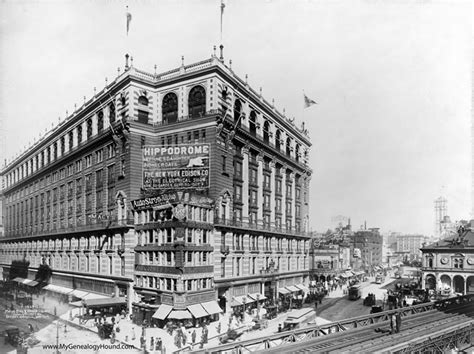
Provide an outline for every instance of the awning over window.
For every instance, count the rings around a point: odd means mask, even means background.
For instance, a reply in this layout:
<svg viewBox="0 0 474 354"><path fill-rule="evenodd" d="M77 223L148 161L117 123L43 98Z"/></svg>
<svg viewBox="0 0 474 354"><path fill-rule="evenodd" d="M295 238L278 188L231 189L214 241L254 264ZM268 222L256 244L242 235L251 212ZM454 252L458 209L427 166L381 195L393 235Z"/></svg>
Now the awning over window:
<svg viewBox="0 0 474 354"><path fill-rule="evenodd" d="M74 290L73 289L65 287L55 285L51 284L47 284L43 289L44 290L46 290L62 294L66 294L65 295L70 293Z"/></svg>
<svg viewBox="0 0 474 354"><path fill-rule="evenodd" d="M292 285L290 286L285 287L291 292L297 292L301 290L301 289L298 288Z"/></svg>
<svg viewBox="0 0 474 354"><path fill-rule="evenodd" d="M278 291L279 293L285 295L291 293L288 289L284 288L279 288Z"/></svg>
<svg viewBox="0 0 474 354"><path fill-rule="evenodd" d="M216 301L210 301L201 304L206 311L211 315L219 313L223 312L219 306Z"/></svg>
<svg viewBox="0 0 474 354"><path fill-rule="evenodd" d="M168 316L169 319L191 319L192 317L189 311L185 310L173 310Z"/></svg>
<svg viewBox="0 0 474 354"><path fill-rule="evenodd" d="M74 289L76 290L74 290L69 294L72 295L80 299L84 299L88 293L89 292L87 292L80 290Z"/></svg>
<svg viewBox="0 0 474 354"><path fill-rule="evenodd" d="M242 295L240 296L236 296L232 299L231 303L231 307L239 306L251 303L256 301L246 295Z"/></svg>
<svg viewBox="0 0 474 354"><path fill-rule="evenodd" d="M267 299L263 294L257 293L252 293L254 294L249 294L248 296L256 301L259 301Z"/></svg>
<svg viewBox="0 0 474 354"><path fill-rule="evenodd" d="M172 311L173 307L169 305L163 304L160 305L160 306L153 315L152 317L155 318L162 320L164 320L169 314Z"/></svg>
<svg viewBox="0 0 474 354"><path fill-rule="evenodd" d="M84 296L83 300L101 299L107 299L111 297L107 296L94 293L89 293Z"/></svg>
<svg viewBox="0 0 474 354"><path fill-rule="evenodd" d="M26 279L25 278L17 277L12 280L19 283L24 283L22 282Z"/></svg>
<svg viewBox="0 0 474 354"><path fill-rule="evenodd" d="M126 298L124 297L116 297L114 298L94 299L84 300L84 305L87 307L101 307L114 306L125 305L126 303Z"/></svg>
<svg viewBox="0 0 474 354"><path fill-rule="evenodd" d="M208 314L201 304L195 304L187 306L187 308L192 315L196 318L200 318L203 317L208 316Z"/></svg>
<svg viewBox="0 0 474 354"><path fill-rule="evenodd" d="M24 283L25 284L29 286L33 287L39 284L39 282L32 280L26 279Z"/></svg>
<svg viewBox="0 0 474 354"><path fill-rule="evenodd" d="M74 302L70 302L69 305L77 307L82 307L83 305L82 301L76 301Z"/></svg>
<svg viewBox="0 0 474 354"><path fill-rule="evenodd" d="M298 289L303 290L305 292L309 292L309 290L306 286L302 284L297 284L299 285L295 285Z"/></svg>

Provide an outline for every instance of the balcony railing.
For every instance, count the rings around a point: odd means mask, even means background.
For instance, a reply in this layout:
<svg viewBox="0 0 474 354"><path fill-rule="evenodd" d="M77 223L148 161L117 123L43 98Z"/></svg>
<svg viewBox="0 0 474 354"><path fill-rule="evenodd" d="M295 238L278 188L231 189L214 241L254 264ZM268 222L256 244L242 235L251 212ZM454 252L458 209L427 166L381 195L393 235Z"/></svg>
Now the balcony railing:
<svg viewBox="0 0 474 354"><path fill-rule="evenodd" d="M228 226L238 228L251 229L278 233L282 233L287 235L298 236L310 236L310 234L304 231L288 230L282 227L273 227L267 224L261 224L245 222L237 220L220 218L217 217L213 219L216 226Z"/></svg>

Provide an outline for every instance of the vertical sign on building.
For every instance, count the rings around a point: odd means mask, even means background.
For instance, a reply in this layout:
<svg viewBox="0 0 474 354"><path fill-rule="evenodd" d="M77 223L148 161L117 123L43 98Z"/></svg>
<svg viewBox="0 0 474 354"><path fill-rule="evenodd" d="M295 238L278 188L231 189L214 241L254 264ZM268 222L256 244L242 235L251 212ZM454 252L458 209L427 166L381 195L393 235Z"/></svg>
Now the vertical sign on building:
<svg viewBox="0 0 474 354"><path fill-rule="evenodd" d="M173 189L203 189L209 187L209 161L210 145L203 143L196 143L177 146L144 146L143 151L143 187L146 189L156 189L160 190Z"/></svg>

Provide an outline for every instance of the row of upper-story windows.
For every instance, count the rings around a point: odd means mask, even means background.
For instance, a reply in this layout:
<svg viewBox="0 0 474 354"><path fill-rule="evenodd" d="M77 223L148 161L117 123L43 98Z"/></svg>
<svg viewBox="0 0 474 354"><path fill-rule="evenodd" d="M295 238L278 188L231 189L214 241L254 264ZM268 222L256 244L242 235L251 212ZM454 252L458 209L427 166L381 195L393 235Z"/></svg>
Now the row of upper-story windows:
<svg viewBox="0 0 474 354"><path fill-rule="evenodd" d="M284 238L284 237L279 238L267 236L246 235L241 233L232 233L232 250L243 251L247 250L254 251L260 250L269 251L275 250L280 251L286 250L291 251L298 251L307 252L309 243L308 241L302 240ZM226 247L226 241L225 234L222 232L221 239L221 245Z"/></svg>
<svg viewBox="0 0 474 354"><path fill-rule="evenodd" d="M74 127L42 150L34 156L6 175L6 187L10 187L39 170L47 166L78 146L104 130L104 110L107 111L109 120L112 124L115 120L115 107L114 103L110 103L106 109L102 109L80 124Z"/></svg>
<svg viewBox="0 0 474 354"><path fill-rule="evenodd" d="M241 127L244 120L248 118L248 129L252 135L261 135L265 143L269 144L270 143L278 150L293 158L298 162L302 160L306 163L309 155L309 150L303 146L303 144L299 142L282 128L278 127L275 123L272 123L269 119L265 117L255 109L249 107L249 112L244 112L243 100L239 98L235 98L233 105L233 118L234 122L237 126ZM223 104L223 110L226 111L230 105L228 102ZM263 125L258 121L259 117L263 117L259 120L263 121ZM227 97L223 97L224 101L228 101Z"/></svg>
<svg viewBox="0 0 474 354"><path fill-rule="evenodd" d="M166 291L172 291L174 292L178 290L177 286L178 284L177 280L173 278L151 276L137 275L135 281L136 286L141 287L147 288L158 289ZM203 289L208 289L213 288L213 282L212 278L202 278L198 279L183 280L184 290L189 291L195 291Z"/></svg>
<svg viewBox="0 0 474 354"><path fill-rule="evenodd" d="M116 156L116 147L115 143L112 143L103 148L97 150L93 153L87 155L83 158L77 160L73 163L68 164L67 166L53 172L45 177L39 179L15 192L8 195L6 199L7 204L28 196L47 186L50 187L52 183L55 183L72 176L75 176L84 170L100 163L104 162L104 154L106 154L108 160ZM109 171L114 169L109 166L108 169Z"/></svg>

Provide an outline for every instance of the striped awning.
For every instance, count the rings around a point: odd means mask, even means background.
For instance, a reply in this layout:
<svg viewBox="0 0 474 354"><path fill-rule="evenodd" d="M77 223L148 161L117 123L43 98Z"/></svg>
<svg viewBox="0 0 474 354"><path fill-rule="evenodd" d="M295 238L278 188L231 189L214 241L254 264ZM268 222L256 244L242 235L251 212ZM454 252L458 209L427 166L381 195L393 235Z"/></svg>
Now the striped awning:
<svg viewBox="0 0 474 354"><path fill-rule="evenodd" d="M301 290L303 290L305 292L309 292L309 290L305 285L301 284L296 284L298 285L294 285Z"/></svg>
<svg viewBox="0 0 474 354"><path fill-rule="evenodd" d="M291 292L297 292L301 290L301 289L298 288L292 285L290 286L285 287Z"/></svg>
<svg viewBox="0 0 474 354"><path fill-rule="evenodd" d="M160 306L153 315L152 318L156 318L162 320L164 320L169 314L172 311L173 307L169 305L163 304L160 305Z"/></svg>
<svg viewBox="0 0 474 354"><path fill-rule="evenodd" d="M66 294L65 295L70 293L74 290L73 289L65 287L59 286L52 284L48 284L42 289L45 290L46 290L62 294Z"/></svg>
<svg viewBox="0 0 474 354"><path fill-rule="evenodd" d="M223 312L222 311L222 310L219 306L216 301L210 301L201 304L206 311L211 315L219 313Z"/></svg>
<svg viewBox="0 0 474 354"><path fill-rule="evenodd" d="M249 294L248 296L256 301L266 300L268 298L266 297L262 294L258 293L252 293L254 294Z"/></svg>
<svg viewBox="0 0 474 354"><path fill-rule="evenodd" d="M89 293L81 290L74 289L76 290L74 290L69 294L72 295L80 299L84 299L85 297L85 296Z"/></svg>
<svg viewBox="0 0 474 354"><path fill-rule="evenodd" d="M209 315L206 311L201 304L195 304L187 306L188 311L196 318L199 318L204 317Z"/></svg>
<svg viewBox="0 0 474 354"><path fill-rule="evenodd" d="M186 310L172 310L168 316L169 319L191 319L192 317L190 312Z"/></svg>
<svg viewBox="0 0 474 354"><path fill-rule="evenodd" d="M291 293L288 289L284 288L279 288L278 291L279 293L285 295Z"/></svg>

